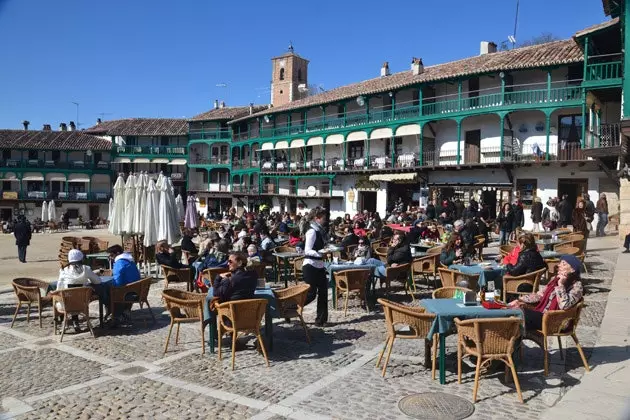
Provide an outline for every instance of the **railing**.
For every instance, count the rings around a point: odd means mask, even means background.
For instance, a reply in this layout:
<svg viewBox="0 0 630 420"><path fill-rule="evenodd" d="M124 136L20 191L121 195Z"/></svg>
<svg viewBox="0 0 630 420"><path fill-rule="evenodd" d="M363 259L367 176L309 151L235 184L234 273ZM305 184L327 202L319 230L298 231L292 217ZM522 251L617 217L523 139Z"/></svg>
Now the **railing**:
<svg viewBox="0 0 630 420"><path fill-rule="evenodd" d="M256 165L250 165L250 163L248 159L240 160L236 158L235 157L232 161L232 168L235 169L247 169L251 167L257 167L257 163Z"/></svg>
<svg viewBox="0 0 630 420"><path fill-rule="evenodd" d="M228 140L232 138L232 131L228 129L222 130L202 130L194 129L189 131L189 136L190 140Z"/></svg>
<svg viewBox="0 0 630 420"><path fill-rule="evenodd" d="M278 187L276 183L266 183L268 184L263 184L262 188L263 187L261 192L264 194L277 194L278 192Z"/></svg>
<svg viewBox="0 0 630 420"><path fill-rule="evenodd" d="M145 155L168 155L183 156L187 155L188 151L186 146L128 146L116 146L116 150L118 154Z"/></svg>
<svg viewBox="0 0 630 420"><path fill-rule="evenodd" d="M253 194L257 194L259 193L259 189L258 185L253 186L243 185L234 185L232 189L232 192L236 193Z"/></svg>
<svg viewBox="0 0 630 420"><path fill-rule="evenodd" d="M0 167L9 168L56 169L90 169L88 170L99 169L108 170L111 166L111 162L101 161L95 163L88 161L71 161L61 162L52 160L34 159L16 160L18 159L7 159L3 160L0 160Z"/></svg>
<svg viewBox="0 0 630 420"><path fill-rule="evenodd" d="M613 123L611 124L603 124L594 127L590 127L585 140L586 148L600 148L618 146L620 145L621 137L620 123Z"/></svg>
<svg viewBox="0 0 630 420"><path fill-rule="evenodd" d="M109 200L111 196L111 194L107 192L75 192L53 191L24 191L20 192L8 191L2 191L2 197L5 199L39 200L51 200L51 199L63 201L68 201L105 202Z"/></svg>
<svg viewBox="0 0 630 420"><path fill-rule="evenodd" d="M604 54L606 55L589 56L587 61L586 70L586 75L585 82L597 82L615 79L620 79L623 77L622 60L622 54Z"/></svg>
<svg viewBox="0 0 630 420"><path fill-rule="evenodd" d="M305 123L299 121L290 126L264 127L251 138L270 138L347 127L427 116L441 115L485 109L520 106L526 107L540 105L540 106L581 100L581 86L564 86L548 88L533 89L531 85L506 86L503 93L496 91L499 87L486 90L482 95L482 91L474 92L479 95L458 98L453 95L425 99L422 104L412 101L405 103L397 103L393 109L389 106L371 109L367 112L360 110L348 113L344 116L325 116L309 119ZM244 140L249 138L244 133L240 133L234 140Z"/></svg>

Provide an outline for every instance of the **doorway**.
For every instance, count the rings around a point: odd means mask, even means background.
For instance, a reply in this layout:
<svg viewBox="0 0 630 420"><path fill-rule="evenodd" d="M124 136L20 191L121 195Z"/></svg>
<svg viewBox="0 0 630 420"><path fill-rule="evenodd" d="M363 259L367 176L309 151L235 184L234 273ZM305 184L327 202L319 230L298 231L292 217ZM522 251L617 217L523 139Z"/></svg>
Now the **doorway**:
<svg viewBox="0 0 630 420"><path fill-rule="evenodd" d="M11 208L1 208L0 211L0 219L4 221L11 221L13 218L13 209Z"/></svg>
<svg viewBox="0 0 630 420"><path fill-rule="evenodd" d="M481 132L482 131L478 130L465 131L465 156L464 163L468 164L471 163L480 163L480 150Z"/></svg>
<svg viewBox="0 0 630 420"><path fill-rule="evenodd" d="M489 210L490 214L490 219L494 220L496 218L497 210L497 196L496 191L482 191L481 200L484 205L488 205Z"/></svg>
<svg viewBox="0 0 630 420"><path fill-rule="evenodd" d="M558 179L558 198L561 199L564 194L568 194L568 199L572 206L575 207L578 197L588 192L588 179Z"/></svg>
<svg viewBox="0 0 630 420"><path fill-rule="evenodd" d="M87 220L95 220L99 218L100 217L99 212L99 206L97 205L89 205L88 210L89 219Z"/></svg>
<svg viewBox="0 0 630 420"><path fill-rule="evenodd" d="M359 191L359 211L367 210L369 212L376 212L376 191Z"/></svg>

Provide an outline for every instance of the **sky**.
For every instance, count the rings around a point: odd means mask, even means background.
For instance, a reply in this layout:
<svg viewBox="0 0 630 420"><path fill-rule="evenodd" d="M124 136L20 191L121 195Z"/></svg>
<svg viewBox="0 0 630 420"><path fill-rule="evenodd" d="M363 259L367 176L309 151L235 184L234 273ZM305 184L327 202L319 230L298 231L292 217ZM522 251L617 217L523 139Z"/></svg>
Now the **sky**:
<svg viewBox="0 0 630 420"><path fill-rule="evenodd" d="M388 61L392 72L408 70L412 57L422 57L425 66L447 62L479 54L479 42L485 40L501 43L514 31L516 0L455 0L447 1L414 0L308 1L282 0L263 1L167 0L0 0L0 128L19 129L24 119L31 121L31 129L40 129L45 122L57 130L60 122L76 121L78 104L80 128L89 128L100 117L104 120L135 117L190 117L211 109L214 99L224 100L228 105L265 104L270 101L271 58L284 53L291 42L299 55L309 59L309 83L328 89L378 76L383 62ZM568 38L578 30L606 20L600 0L520 0L516 39L520 41L548 32L560 38Z"/></svg>

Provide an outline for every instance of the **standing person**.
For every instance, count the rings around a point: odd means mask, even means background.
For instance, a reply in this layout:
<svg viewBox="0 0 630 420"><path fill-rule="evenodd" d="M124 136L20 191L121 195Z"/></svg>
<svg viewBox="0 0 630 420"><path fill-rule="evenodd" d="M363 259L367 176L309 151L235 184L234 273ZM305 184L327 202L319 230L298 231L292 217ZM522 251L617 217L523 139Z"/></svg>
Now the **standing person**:
<svg viewBox="0 0 630 420"><path fill-rule="evenodd" d="M597 227L596 232L596 236L605 236L605 228L608 223L608 205L605 193L601 193L600 198L597 203L596 210L598 217Z"/></svg>
<svg viewBox="0 0 630 420"><path fill-rule="evenodd" d="M514 213L513 215L512 207L509 203L505 203L502 207L501 211L497 217L496 220L499 230L499 237L500 245L504 245L507 244L513 227Z"/></svg>
<svg viewBox="0 0 630 420"><path fill-rule="evenodd" d="M585 206L585 215L587 223L587 228L589 231L592 230L592 223L594 219L595 209L595 204L590 200L590 196L588 194L584 194Z"/></svg>
<svg viewBox="0 0 630 420"><path fill-rule="evenodd" d="M310 288L307 297L306 304L308 304L317 298L317 312L315 324L318 326L324 326L328 318L328 287L325 267L321 255L318 251L323 249L326 245L326 237L324 227L326 220L326 214L324 210L318 209L315 213L305 236L305 244L303 266L303 276L305 283L309 284Z"/></svg>
<svg viewBox="0 0 630 420"><path fill-rule="evenodd" d="M30 244L32 233L30 223L26 219L25 215L20 215L18 218L18 222L14 226L13 231L16 239L16 243L18 250L18 258L21 263L26 263L26 254L27 248Z"/></svg>
<svg viewBox="0 0 630 420"><path fill-rule="evenodd" d="M432 201L429 201L427 206L426 209L426 214L427 218L431 220L435 220L437 219L436 208Z"/></svg>
<svg viewBox="0 0 630 420"><path fill-rule="evenodd" d="M576 207L572 213L572 224L574 232L581 232L584 236L584 238L588 238L590 232L587 227L587 223L585 209L585 203L583 200L579 200Z"/></svg>
<svg viewBox="0 0 630 420"><path fill-rule="evenodd" d="M514 203L513 210L514 217L513 220L512 233L516 236L520 231L524 225L524 213L522 204L523 203L519 200ZM518 238L514 237L515 241Z"/></svg>
<svg viewBox="0 0 630 420"><path fill-rule="evenodd" d="M542 221L542 217L543 207L540 197L536 197L532 205L531 212L531 216L533 224L533 232L540 232L540 225Z"/></svg>
<svg viewBox="0 0 630 420"><path fill-rule="evenodd" d="M557 205L556 207L558 211L560 219L559 222L560 227L565 228L571 223L572 210L572 206L569 202L567 194L564 194L561 201Z"/></svg>

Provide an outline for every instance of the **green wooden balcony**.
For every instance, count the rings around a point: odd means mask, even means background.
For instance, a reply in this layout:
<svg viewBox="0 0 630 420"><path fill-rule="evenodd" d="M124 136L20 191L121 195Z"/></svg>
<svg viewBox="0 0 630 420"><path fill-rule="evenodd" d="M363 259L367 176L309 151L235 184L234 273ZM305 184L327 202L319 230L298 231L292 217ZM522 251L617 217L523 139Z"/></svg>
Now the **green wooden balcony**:
<svg viewBox="0 0 630 420"><path fill-rule="evenodd" d="M503 92L493 92L471 97L461 97L425 98L422 104L418 102L397 104L391 107L371 109L367 112L363 111L353 112L343 115L325 116L309 119L304 123L265 128L260 130L257 138L264 139L301 135L306 133L364 126L375 126L382 123L412 121L424 118L442 117L446 118L471 116L494 111L513 111L521 109L534 109L565 106L577 106L581 104L581 86L567 86L537 89L523 89L528 86L507 86ZM613 70L605 70L610 74L614 74ZM238 140L246 140L242 136L238 136Z"/></svg>
<svg viewBox="0 0 630 420"><path fill-rule="evenodd" d="M585 86L591 87L598 86L621 85L623 74L622 61L609 61L607 62L599 62L587 65L585 73L586 77L584 81Z"/></svg>
<svg viewBox="0 0 630 420"><path fill-rule="evenodd" d="M0 161L0 169L5 170L9 170L56 171L62 170L77 171L95 171L108 172L111 167L110 161L103 161L95 162L79 160L71 161L61 161L37 159L4 159Z"/></svg>
<svg viewBox="0 0 630 420"><path fill-rule="evenodd" d="M216 130L190 129L189 132L189 138L192 142L192 140L228 140L228 141L232 138L232 134L231 130L227 129L221 130Z"/></svg>
<svg viewBox="0 0 630 420"><path fill-rule="evenodd" d="M121 156L129 156L158 157L186 157L188 153L188 150L187 146L146 146L129 145L125 146L114 146L114 149L117 154Z"/></svg>

